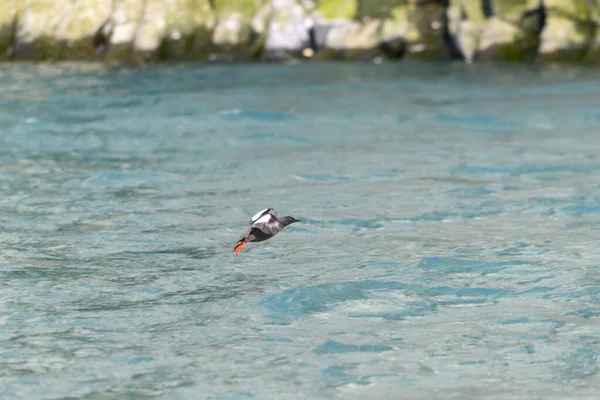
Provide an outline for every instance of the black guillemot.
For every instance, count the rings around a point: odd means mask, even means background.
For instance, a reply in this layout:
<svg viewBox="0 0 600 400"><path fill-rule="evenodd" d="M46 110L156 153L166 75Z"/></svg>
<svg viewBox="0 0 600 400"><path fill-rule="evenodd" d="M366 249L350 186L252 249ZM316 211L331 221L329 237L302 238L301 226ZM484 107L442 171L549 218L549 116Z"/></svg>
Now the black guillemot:
<svg viewBox="0 0 600 400"><path fill-rule="evenodd" d="M253 216L249 223L249 226L240 237L234 248L237 256L249 242L260 242L271 238L283 230L285 226L301 221L291 216L287 216L277 219L276 212L273 208L268 208L259 212Z"/></svg>

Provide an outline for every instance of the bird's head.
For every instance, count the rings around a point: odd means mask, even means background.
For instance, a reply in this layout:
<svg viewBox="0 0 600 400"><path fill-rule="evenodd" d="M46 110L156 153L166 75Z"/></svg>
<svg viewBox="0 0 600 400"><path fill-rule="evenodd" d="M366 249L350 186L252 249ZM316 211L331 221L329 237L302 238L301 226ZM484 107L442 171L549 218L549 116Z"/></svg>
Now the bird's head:
<svg viewBox="0 0 600 400"><path fill-rule="evenodd" d="M301 220L299 220L291 216L286 216L279 219L279 220L282 226L284 227L293 223L297 222L301 222Z"/></svg>

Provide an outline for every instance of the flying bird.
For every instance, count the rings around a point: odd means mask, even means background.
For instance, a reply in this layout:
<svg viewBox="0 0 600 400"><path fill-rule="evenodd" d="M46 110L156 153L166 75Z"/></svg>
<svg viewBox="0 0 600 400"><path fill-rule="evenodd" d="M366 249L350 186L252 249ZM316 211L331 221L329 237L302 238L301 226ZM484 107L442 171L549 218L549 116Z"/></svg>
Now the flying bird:
<svg viewBox="0 0 600 400"><path fill-rule="evenodd" d="M268 208L259 212L253 216L249 223L249 226L240 237L234 248L237 257L249 242L260 242L271 238L284 229L284 227L296 222L300 222L301 221L291 216L287 216L277 219L276 212L273 208Z"/></svg>

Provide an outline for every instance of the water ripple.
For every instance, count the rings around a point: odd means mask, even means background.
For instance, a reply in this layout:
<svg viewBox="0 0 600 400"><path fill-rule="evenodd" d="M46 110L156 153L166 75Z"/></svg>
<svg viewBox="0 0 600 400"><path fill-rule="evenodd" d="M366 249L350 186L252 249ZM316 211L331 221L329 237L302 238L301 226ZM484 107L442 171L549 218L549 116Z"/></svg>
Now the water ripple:
<svg viewBox="0 0 600 400"><path fill-rule="evenodd" d="M0 319L0 399L113 399L132 398L193 399L288 398L292 399L417 398L542 398L550 400L596 398L599 354L600 252L595 234L600 228L600 187L598 159L598 71L497 65L422 64L404 60L401 64L314 63L289 65L228 65L162 64L138 68L97 64L7 64L0 66ZM250 244L238 257L230 250L252 215L268 206L303 220L269 241Z"/></svg>

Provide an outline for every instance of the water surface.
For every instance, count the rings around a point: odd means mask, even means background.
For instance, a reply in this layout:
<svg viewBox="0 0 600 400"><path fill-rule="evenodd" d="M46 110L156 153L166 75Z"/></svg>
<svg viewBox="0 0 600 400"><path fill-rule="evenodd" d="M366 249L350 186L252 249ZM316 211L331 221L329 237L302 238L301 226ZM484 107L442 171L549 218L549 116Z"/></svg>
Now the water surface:
<svg viewBox="0 0 600 400"><path fill-rule="evenodd" d="M0 66L0 388L2 399L351 399L444 398L467 399L597 399L600 382L600 141L600 75L588 69L410 63L395 64L245 65L161 65L141 69L104 67L92 64L8 64ZM267 207L303 220L268 242L249 245L238 258L232 252L233 244L253 214Z"/></svg>

